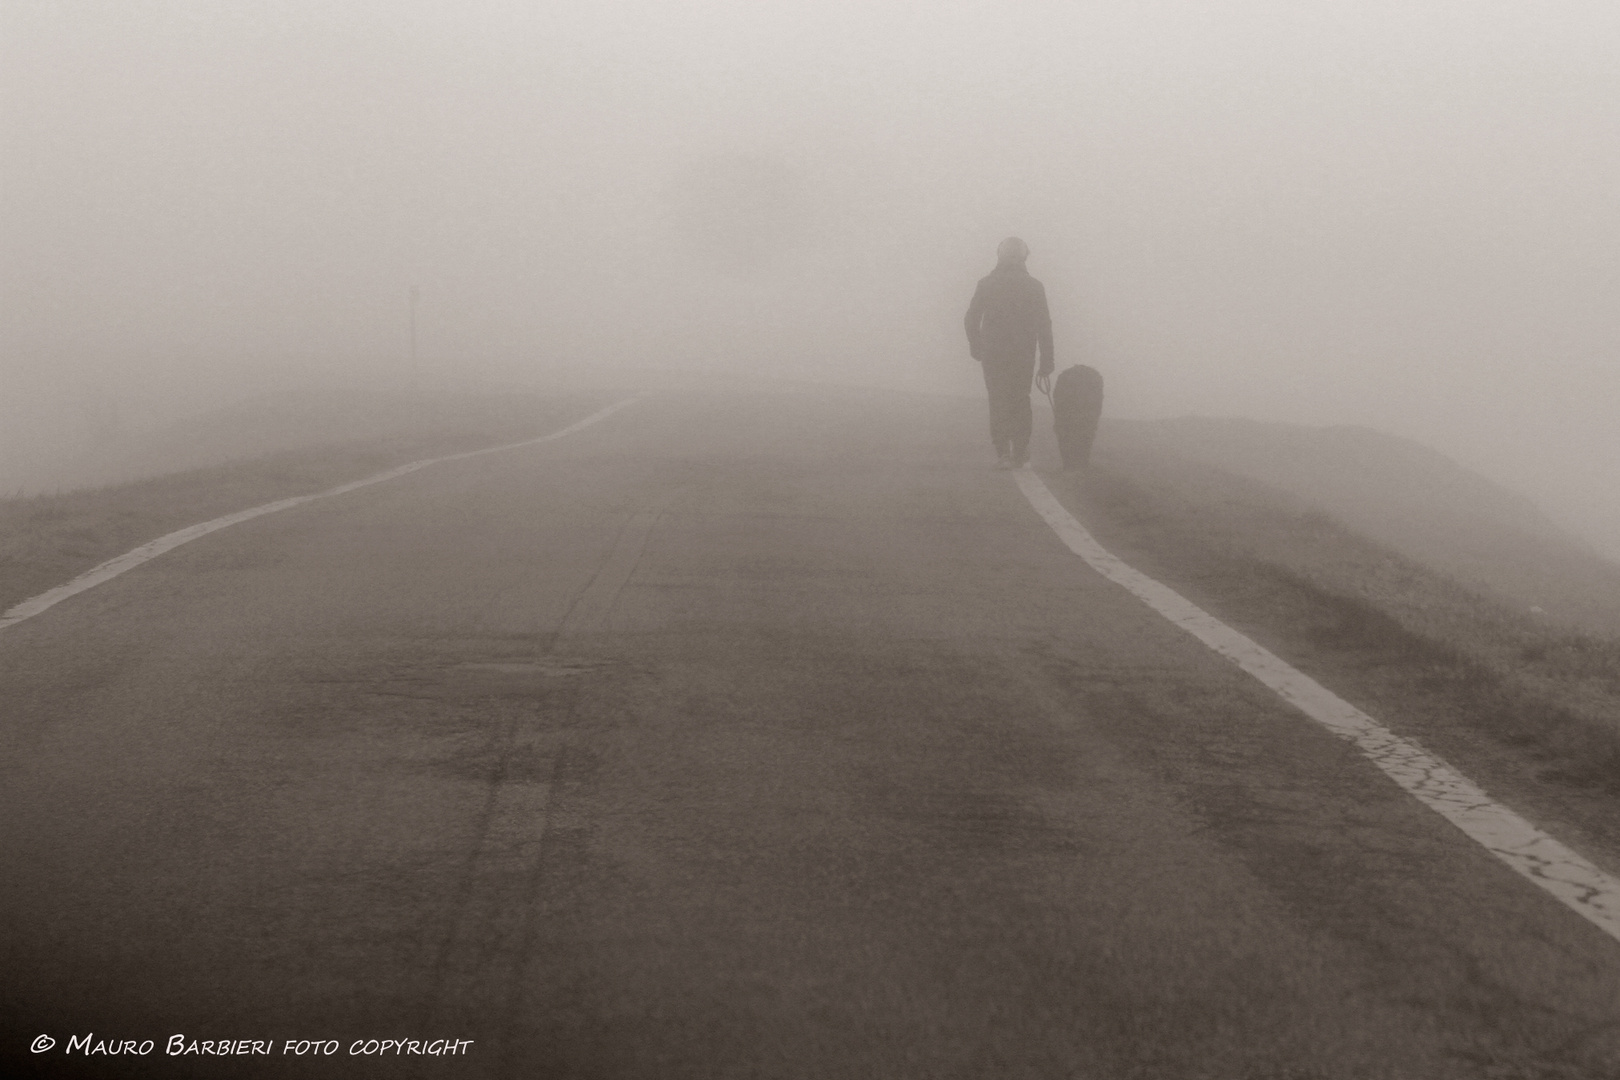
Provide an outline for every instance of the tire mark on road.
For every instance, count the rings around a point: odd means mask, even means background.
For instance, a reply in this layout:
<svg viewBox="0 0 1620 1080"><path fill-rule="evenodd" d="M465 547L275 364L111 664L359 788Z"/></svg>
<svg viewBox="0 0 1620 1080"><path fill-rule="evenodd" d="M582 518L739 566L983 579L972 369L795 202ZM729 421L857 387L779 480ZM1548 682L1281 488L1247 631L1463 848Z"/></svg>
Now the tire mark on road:
<svg viewBox="0 0 1620 1080"><path fill-rule="evenodd" d="M674 488L640 509L621 527L607 558L571 602L550 643L550 653L555 656L566 639L602 630L620 592L639 564L652 530L682 491Z"/></svg>
<svg viewBox="0 0 1620 1080"><path fill-rule="evenodd" d="M1013 474L1023 494L1067 547L1103 576L1125 588L1158 613L1246 671L1292 705L1356 747L1392 780L1501 860L1616 940L1620 940L1620 882L1516 813L1490 799L1484 791L1443 760L1413 741L1399 736L1250 639L1211 616L1163 584L1135 570L1101 546L1032 470L1022 469Z"/></svg>
<svg viewBox="0 0 1620 1080"><path fill-rule="evenodd" d="M495 1020L507 1036L518 1022L527 958L536 939L542 881L549 854L571 835L576 839L589 828L579 807L593 769L592 755L556 734L573 718L578 690L569 695L564 715L542 716L537 707L529 716L514 718L499 738L498 759L478 822L477 840L466 862L450 927L433 961L425 1012L428 1031L442 1029L452 1013ZM545 648L538 651L533 666L540 672L564 677L587 673L590 668L561 662L571 641L603 629L621 591L634 576L655 527L681 492L675 488L640 508L622 524L605 558L569 606ZM551 757L544 783L527 777L518 764Z"/></svg>

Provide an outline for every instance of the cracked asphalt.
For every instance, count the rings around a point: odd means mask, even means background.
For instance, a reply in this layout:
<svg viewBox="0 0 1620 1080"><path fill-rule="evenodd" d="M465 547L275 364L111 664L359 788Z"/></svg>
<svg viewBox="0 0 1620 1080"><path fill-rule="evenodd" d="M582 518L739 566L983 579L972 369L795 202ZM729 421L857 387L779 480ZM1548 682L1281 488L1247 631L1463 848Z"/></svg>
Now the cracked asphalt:
<svg viewBox="0 0 1620 1080"><path fill-rule="evenodd" d="M1506 868L1341 742L1072 556L1003 473L992 472L975 404L877 393L739 391L659 395L559 442L450 463L214 533L0 634L0 944L6 1061L46 1075L929 1078L1026 1077L1620 1077L1620 946ZM337 1039L334 1057L165 1058L166 1039ZM92 1060L26 1052L35 1035L155 1039L149 1057ZM350 1058L354 1039L473 1039L466 1056L431 1060Z"/></svg>

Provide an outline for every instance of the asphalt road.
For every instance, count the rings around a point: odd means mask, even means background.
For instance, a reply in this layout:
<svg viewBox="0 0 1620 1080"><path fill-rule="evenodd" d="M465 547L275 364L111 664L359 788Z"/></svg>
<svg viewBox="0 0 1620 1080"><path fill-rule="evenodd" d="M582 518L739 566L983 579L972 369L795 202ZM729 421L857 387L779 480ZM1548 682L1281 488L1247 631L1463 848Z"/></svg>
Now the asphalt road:
<svg viewBox="0 0 1620 1080"><path fill-rule="evenodd" d="M150 1056L88 1062L91 1074L638 1078L1255 1077L1596 1077L1620 1075L1620 947L1505 868L1339 742L1073 557L990 460L977 409L955 401L840 393L736 393L654 397L559 442L449 463L212 534L0 633L0 954L7 1060L67 1075L69 1038L155 1040ZM351 1058L355 1039L474 1040L455 1058ZM277 1053L227 1059L163 1056L173 1035L192 1040L263 1040ZM285 1057L286 1040L338 1040L331 1058ZM58 1047L27 1054L39 1033Z"/></svg>

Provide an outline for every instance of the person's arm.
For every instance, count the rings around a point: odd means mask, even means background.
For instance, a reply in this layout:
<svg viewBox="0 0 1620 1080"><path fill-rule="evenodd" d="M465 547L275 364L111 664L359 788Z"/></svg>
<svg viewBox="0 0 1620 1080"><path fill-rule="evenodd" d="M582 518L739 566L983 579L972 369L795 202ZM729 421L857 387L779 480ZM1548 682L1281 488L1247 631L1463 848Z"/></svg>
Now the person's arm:
<svg viewBox="0 0 1620 1080"><path fill-rule="evenodd" d="M964 324L969 345L970 356L975 360L982 360L979 334L985 307L985 284L981 281L976 289L964 319Z"/></svg>
<svg viewBox="0 0 1620 1080"><path fill-rule="evenodd" d="M1050 375L1054 367L1052 325L1044 285L1040 285L1038 295L1037 326L1039 349L1039 374Z"/></svg>

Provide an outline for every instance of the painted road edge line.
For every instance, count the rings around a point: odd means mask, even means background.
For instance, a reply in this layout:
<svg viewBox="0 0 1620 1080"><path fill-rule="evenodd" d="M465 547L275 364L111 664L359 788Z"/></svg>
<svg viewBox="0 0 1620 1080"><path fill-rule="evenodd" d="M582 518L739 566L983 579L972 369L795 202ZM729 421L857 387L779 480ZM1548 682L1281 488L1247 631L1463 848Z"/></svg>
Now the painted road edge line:
<svg viewBox="0 0 1620 1080"><path fill-rule="evenodd" d="M1356 747L1391 779L1497 857L1614 938L1620 941L1620 881L1499 803L1450 765L1415 742L1397 735L1242 634L1225 625L1165 585L1137 571L1102 547L1031 469L1019 469L1014 476L1026 498L1067 547L1105 577L1128 590L1160 614L1244 670L1301 711Z"/></svg>
<svg viewBox="0 0 1620 1080"><path fill-rule="evenodd" d="M42 613L62 601L122 574L177 547L218 530L261 516L345 493L402 476L436 464L479 456L557 440L597 423L639 400L638 395L617 402L563 428L542 436L480 449L415 461L316 493L292 497L250 508L180 529L155 539L86 571L68 582L22 602L0 614L0 630Z"/></svg>

